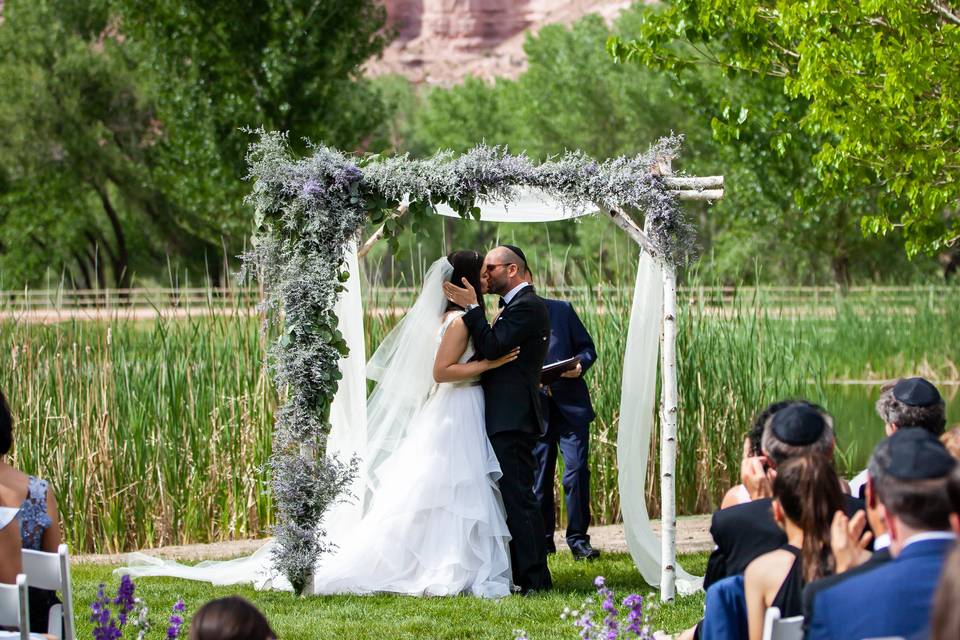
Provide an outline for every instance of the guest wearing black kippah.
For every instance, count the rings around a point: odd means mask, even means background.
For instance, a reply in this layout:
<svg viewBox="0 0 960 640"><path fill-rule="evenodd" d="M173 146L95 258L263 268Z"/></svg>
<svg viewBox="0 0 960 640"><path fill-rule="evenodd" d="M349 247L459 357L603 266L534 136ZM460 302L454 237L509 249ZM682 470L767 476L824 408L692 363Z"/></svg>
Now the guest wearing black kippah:
<svg viewBox="0 0 960 640"><path fill-rule="evenodd" d="M879 416L884 422L886 435L890 436L900 428L921 428L940 438L944 432L946 421L945 403L937 388L921 376L901 379L883 385L875 406ZM867 472L866 468L850 480L851 493L856 496L863 497L863 487L866 481Z"/></svg>
<svg viewBox="0 0 960 640"><path fill-rule="evenodd" d="M758 557L781 548L788 542L787 536L774 519L771 498L767 497L716 511L713 516L710 531L715 543L715 548L708 561L704 584L706 591L706 619L696 628L695 637L713 638L746 636L746 618L743 574L747 566ZM779 468L790 460L811 455L823 457L831 466L835 441L831 417L819 406L803 401L791 401L771 415L766 422L761 440L762 451L770 467ZM842 501L846 513L851 516L863 508L863 502L844 494ZM711 619L711 613L717 611L718 615Z"/></svg>
<svg viewBox="0 0 960 640"><path fill-rule="evenodd" d="M955 545L956 536L950 529L951 504L947 492L948 478L957 464L936 437L924 429L900 429L880 443L873 453L868 469L869 490L877 492L889 530L893 560L874 570L850 578L815 595L808 637L814 640L883 637L910 637L927 629L936 585L947 555Z"/></svg>
<svg viewBox="0 0 960 640"><path fill-rule="evenodd" d="M709 559L704 582L705 590L717 581L727 577L742 574L748 564L759 556L782 546L787 540L772 518L771 499L767 497L717 511L713 515L710 531L716 546ZM808 454L822 455L832 460L835 441L831 417L819 406L803 401L794 401L772 415L765 426L760 443L768 465L774 469L790 459ZM850 515L863 508L864 502L845 496L846 511Z"/></svg>

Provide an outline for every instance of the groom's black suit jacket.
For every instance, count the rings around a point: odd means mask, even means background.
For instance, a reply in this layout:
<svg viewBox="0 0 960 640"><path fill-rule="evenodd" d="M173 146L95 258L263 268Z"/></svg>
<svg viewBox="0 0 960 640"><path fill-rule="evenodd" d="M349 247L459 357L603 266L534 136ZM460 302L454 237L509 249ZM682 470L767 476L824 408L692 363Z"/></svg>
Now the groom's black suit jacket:
<svg viewBox="0 0 960 640"><path fill-rule="evenodd" d="M549 313L543 300L536 295L532 286L526 286L517 292L492 326L487 321L482 309L478 307L468 311L462 318L470 333L480 357L484 359L497 359L519 345L520 351L517 360L482 374L483 389L488 397L485 407L486 430L489 435L512 431L518 431L542 435L544 429L539 392L540 374L549 345L550 329Z"/></svg>

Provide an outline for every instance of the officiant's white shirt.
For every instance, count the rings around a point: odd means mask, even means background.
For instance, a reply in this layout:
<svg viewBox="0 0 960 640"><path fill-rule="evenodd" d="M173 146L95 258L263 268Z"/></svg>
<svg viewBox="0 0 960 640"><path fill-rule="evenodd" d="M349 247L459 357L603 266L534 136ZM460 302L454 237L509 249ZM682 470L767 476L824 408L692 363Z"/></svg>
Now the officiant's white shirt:
<svg viewBox="0 0 960 640"><path fill-rule="evenodd" d="M504 304L509 304L519 291L525 287L529 286L529 283L525 282L522 282L512 289L505 295L503 296Z"/></svg>

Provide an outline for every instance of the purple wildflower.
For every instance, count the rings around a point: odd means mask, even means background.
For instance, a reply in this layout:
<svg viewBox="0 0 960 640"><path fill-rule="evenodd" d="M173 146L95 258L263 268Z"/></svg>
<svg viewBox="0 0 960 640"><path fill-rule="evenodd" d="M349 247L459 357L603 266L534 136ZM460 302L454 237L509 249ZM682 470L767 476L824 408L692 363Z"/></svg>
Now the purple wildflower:
<svg viewBox="0 0 960 640"><path fill-rule="evenodd" d="M121 628L126 624L128 614L133 610L135 602L134 594L135 590L135 584L128 574L121 577L120 585L117 592L117 596L112 601L118 608L118 621Z"/></svg>
<svg viewBox="0 0 960 640"><path fill-rule="evenodd" d="M644 600L642 596L635 594L631 594L624 599L623 606L629 608L630 610L627 616L627 630L638 636L644 633L643 625L644 621L643 606Z"/></svg>
<svg viewBox="0 0 960 640"><path fill-rule="evenodd" d="M91 615L90 620L94 624L93 635L94 640L118 640L121 636L121 632L112 618L112 614L109 608L110 600L105 593L105 586L102 582L98 587L97 597L91 605Z"/></svg>
<svg viewBox="0 0 960 640"><path fill-rule="evenodd" d="M594 581L594 586L598 589L603 588L605 585L605 578L602 576L597 576Z"/></svg>
<svg viewBox="0 0 960 640"><path fill-rule="evenodd" d="M169 625L167 631L167 636L168 640L174 640L179 637L184 621L182 614L185 610L185 604L182 598L177 600L172 609L173 612L169 618Z"/></svg>

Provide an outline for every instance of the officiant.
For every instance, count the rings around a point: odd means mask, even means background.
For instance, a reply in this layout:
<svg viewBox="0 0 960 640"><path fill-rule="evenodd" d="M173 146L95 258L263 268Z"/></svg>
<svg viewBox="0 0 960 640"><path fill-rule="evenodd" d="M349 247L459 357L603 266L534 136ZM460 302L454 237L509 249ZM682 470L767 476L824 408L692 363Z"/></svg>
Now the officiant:
<svg viewBox="0 0 960 640"><path fill-rule="evenodd" d="M566 541L576 561L598 559L600 552L592 548L587 532L590 522L589 424L595 419L588 388L583 377L596 360L597 356L593 340L569 302L543 298L549 311L551 334L545 365L576 357L580 360L576 367L563 373L558 381L540 389L546 430L534 450L539 465L533 490L540 502L547 537L546 544L548 553L556 553L553 533L556 527L554 484L558 451L563 458L564 468L562 479L568 518ZM526 281L532 285L533 276L528 267L526 274Z"/></svg>

